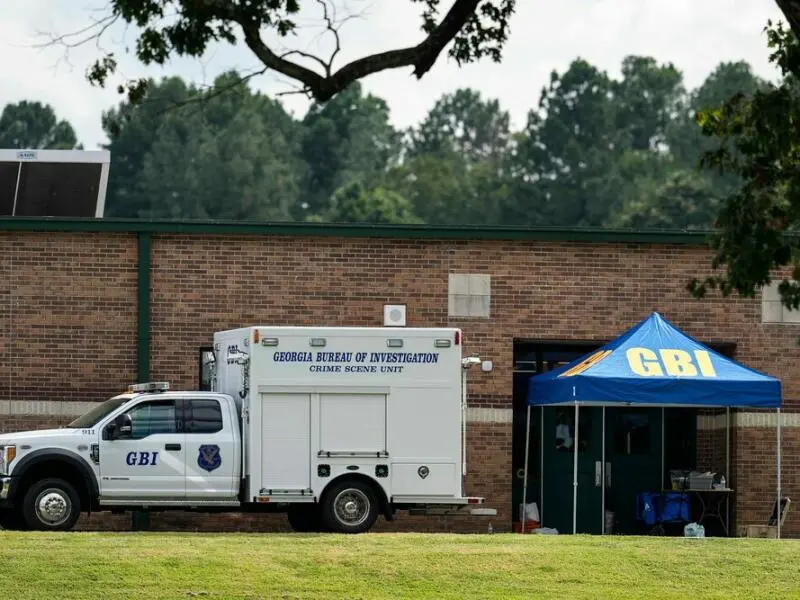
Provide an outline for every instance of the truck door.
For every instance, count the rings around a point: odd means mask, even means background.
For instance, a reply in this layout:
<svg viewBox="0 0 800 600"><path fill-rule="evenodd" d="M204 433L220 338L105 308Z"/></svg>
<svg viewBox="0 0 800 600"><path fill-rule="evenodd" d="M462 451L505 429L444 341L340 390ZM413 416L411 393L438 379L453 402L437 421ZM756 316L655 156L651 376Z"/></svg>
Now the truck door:
<svg viewBox="0 0 800 600"><path fill-rule="evenodd" d="M186 399L186 422L185 433L186 447L185 460L186 494L188 499L222 500L235 498L238 492L237 465L238 453L233 429L239 425L232 421L229 410L223 410L219 400L211 398Z"/></svg>
<svg viewBox="0 0 800 600"><path fill-rule="evenodd" d="M131 418L131 435L111 440L100 439L100 460L101 494L102 498L131 499L149 498L182 500L185 496L185 451L184 436L175 399L154 399L142 401L126 411Z"/></svg>

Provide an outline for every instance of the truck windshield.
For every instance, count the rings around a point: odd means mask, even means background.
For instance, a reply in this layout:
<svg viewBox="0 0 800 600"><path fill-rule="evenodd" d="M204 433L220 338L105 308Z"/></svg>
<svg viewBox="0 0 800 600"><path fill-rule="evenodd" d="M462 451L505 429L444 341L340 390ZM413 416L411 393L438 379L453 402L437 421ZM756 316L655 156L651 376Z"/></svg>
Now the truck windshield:
<svg viewBox="0 0 800 600"><path fill-rule="evenodd" d="M107 415L129 400L128 398L113 398L102 403L76 419L66 426L68 428L86 428L94 426Z"/></svg>

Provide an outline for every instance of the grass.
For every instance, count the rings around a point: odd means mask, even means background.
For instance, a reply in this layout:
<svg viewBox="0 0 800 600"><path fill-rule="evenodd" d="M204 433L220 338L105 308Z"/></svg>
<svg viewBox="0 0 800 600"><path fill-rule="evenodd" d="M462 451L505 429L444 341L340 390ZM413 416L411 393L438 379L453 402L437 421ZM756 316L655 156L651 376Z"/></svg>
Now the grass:
<svg viewBox="0 0 800 600"><path fill-rule="evenodd" d="M645 538L564 536L375 534L359 536L333 536L258 534L71 533L62 535L0 532L0 598L11 600L51 598L85 600L200 598L204 599L387 598L531 599L626 598L800 598L800 540Z"/></svg>

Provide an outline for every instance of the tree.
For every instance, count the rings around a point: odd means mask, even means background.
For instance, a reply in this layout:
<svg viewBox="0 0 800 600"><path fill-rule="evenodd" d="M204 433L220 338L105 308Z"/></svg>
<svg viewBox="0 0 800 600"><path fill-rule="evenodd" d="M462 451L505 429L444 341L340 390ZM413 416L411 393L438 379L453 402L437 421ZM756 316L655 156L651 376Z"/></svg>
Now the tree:
<svg viewBox="0 0 800 600"><path fill-rule="evenodd" d="M359 181L368 187L374 185L397 159L401 149L399 133L390 125L388 104L382 99L371 95L363 96L361 82L356 82L325 104L313 103L302 122L303 135L301 146L302 159L309 165L303 192L303 205L297 216L304 219L306 215L326 210L334 192L351 181Z"/></svg>
<svg viewBox="0 0 800 600"><path fill-rule="evenodd" d="M514 157L512 170L516 183L516 195L528 215L527 224L572 226L600 224L607 213L605 202L608 176L621 153L629 146L629 135L617 127L617 108L613 94L614 85L609 77L584 60L578 58L561 76L553 71L549 87L543 89L538 109L529 112L526 128L520 137Z"/></svg>
<svg viewBox="0 0 800 600"><path fill-rule="evenodd" d="M85 29L56 37L54 42L72 46L101 38L117 21L139 29L134 53L141 63L163 65L174 56L201 57L213 42L226 42L232 44L242 41L264 67L257 72L275 71L299 83L304 91L319 102L325 102L357 81L377 72L411 66L415 76L420 79L431 69L443 51L449 46L448 55L461 64L470 63L486 57L499 62L510 30L510 20L515 10L516 0L406 0L420 6L423 38L413 46L380 52L357 59L337 69L332 66L342 47L339 31L343 21L337 17L335 0L160 0L110 0L107 16ZM328 57L314 55L299 49L283 51L266 41L271 36L283 41L297 33L301 9L318 11L318 19L331 37L333 49ZM104 85L117 68L117 56L112 52L100 57L89 70L88 77L93 84ZM139 80L120 87L121 92L127 92L131 101L139 100L148 82Z"/></svg>
<svg viewBox="0 0 800 600"><path fill-rule="evenodd" d="M306 220L319 222L401 224L412 224L422 222L413 212L413 208L410 202L397 193L382 187L365 188L361 182L354 181L337 190L329 205L328 210L320 215L312 215Z"/></svg>
<svg viewBox="0 0 800 600"><path fill-rule="evenodd" d="M164 137L160 132L161 127L172 115L168 114L168 109L187 100L192 92L189 86L179 77L170 77L159 82L149 81L148 101L137 105L124 101L115 108L103 113L102 118L103 128L110 141L106 147L113 157L114 165L110 170L105 214L117 217L134 217L149 209L153 199L141 194L140 179L146 158L156 141Z"/></svg>
<svg viewBox="0 0 800 600"><path fill-rule="evenodd" d="M432 68L443 51L449 46L448 55L462 65L487 57L499 63L509 32L517 0L406 0L421 6L423 38L415 45L363 56L335 70L333 64L342 47L339 31L342 22L336 18L336 0L159 0L111 0L105 17L78 31L55 37L55 42L70 47L101 38L117 21L139 29L134 53L141 63L162 65L175 56L201 57L213 42L226 42L232 44L242 41L264 67L257 72L275 71L299 83L304 91L319 102L325 102L354 82L381 71L412 66L415 77L421 78ZM282 40L298 31L297 21L301 8L319 8L323 25L333 39L333 49L327 58L298 49L283 51L265 41L270 35ZM112 51L98 59L87 72L88 81L101 86L117 71L117 57ZM800 0L775 0L793 31L800 35ZM127 92L131 101L140 99L148 80L138 80L119 86L120 93Z"/></svg>
<svg viewBox="0 0 800 600"><path fill-rule="evenodd" d="M697 297L702 297L710 289L719 289L724 296L735 292L744 296L753 296L758 287L770 283L776 274L780 279L779 290L785 307L800 309L800 155L797 150L800 145L800 44L794 32L769 23L767 30L768 45L772 51L770 60L779 67L783 77L780 82L750 94L738 93L718 108L702 112L699 118L703 133L717 140L717 147L703 156L703 165L739 177L743 184L724 200L712 241L714 269L724 268L724 273L689 282L689 290ZM781 2L787 6L795 3Z"/></svg>
<svg viewBox="0 0 800 600"><path fill-rule="evenodd" d="M421 124L409 132L409 138L407 156L411 158L426 154L441 156L451 153L459 154L470 166L485 160L490 160L496 163L503 160L509 149L511 138L509 113L501 109L499 102L495 99L484 100L479 91L468 89L458 89L454 93L445 95L437 101Z"/></svg>
<svg viewBox="0 0 800 600"><path fill-rule="evenodd" d="M653 57L629 56L622 61L622 79L613 85L614 95L618 104L617 119L617 127L627 132L630 137L630 144L633 149L640 150L660 149L665 140L667 127L676 116L680 102L685 93L682 83L682 73L671 64L658 65Z"/></svg>
<svg viewBox="0 0 800 600"><path fill-rule="evenodd" d="M704 153L713 150L717 143L715 139L704 135L697 121L697 114L702 111L717 108L734 95L741 93L751 95L760 89L766 89L767 82L755 76L749 64L740 60L739 62L721 62L701 85L682 100L679 111L668 127L666 138L666 144L672 156L680 167L696 170L700 168L700 161ZM715 179L715 185L725 187L729 192L740 183L737 178L729 174L721 175L707 170L706 175Z"/></svg>
<svg viewBox="0 0 800 600"><path fill-rule="evenodd" d="M109 207L115 216L289 221L299 197L305 167L299 157L299 127L276 101L259 94L254 94L246 87L229 87L239 76L229 72L219 77L200 102L165 111L162 103L199 93L179 80L171 78L153 87L158 102L133 106L128 103L106 115L106 124L111 136L111 151L120 167L118 175L110 180Z"/></svg>
<svg viewBox="0 0 800 600"><path fill-rule="evenodd" d="M719 209L719 196L709 179L696 171L675 168L671 165L661 177L644 177L633 180L631 187L633 193L626 193L622 207L612 214L609 222L610 226L640 229L707 229L714 221Z"/></svg>
<svg viewBox="0 0 800 600"><path fill-rule="evenodd" d="M511 148L510 118L507 112L502 110L497 99L483 99L476 90L460 89L453 93L445 95L437 101L421 124L407 132L402 164L394 168L387 176L388 186L398 191L413 203L415 212L428 224L498 224L502 222L504 206L509 193L505 168Z"/></svg>
<svg viewBox="0 0 800 600"><path fill-rule="evenodd" d="M18 103L6 105L0 117L0 148L15 149L73 149L78 147L77 138L75 131L71 124L64 120L59 121L52 106L33 101L23 101Z"/></svg>
<svg viewBox="0 0 800 600"><path fill-rule="evenodd" d="M479 223L488 225L501 223L502 211L509 194L508 182L498 178L496 170L487 162L482 162L470 169L466 168L462 157L450 152L441 155L425 154L416 157L393 169L387 174L385 186L396 191L412 203L414 211L425 223L435 225L473 225Z"/></svg>

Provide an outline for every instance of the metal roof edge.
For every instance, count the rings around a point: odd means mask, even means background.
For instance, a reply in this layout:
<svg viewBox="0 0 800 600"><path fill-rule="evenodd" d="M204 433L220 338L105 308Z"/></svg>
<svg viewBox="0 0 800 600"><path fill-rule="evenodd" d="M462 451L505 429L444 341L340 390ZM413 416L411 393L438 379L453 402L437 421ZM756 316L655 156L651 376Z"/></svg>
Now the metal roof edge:
<svg viewBox="0 0 800 600"><path fill-rule="evenodd" d="M654 230L548 227L401 225L334 223L220 221L216 220L166 220L154 219L31 217L0 217L0 231L79 232L191 234L218 235L245 235L411 239L492 240L615 243L673 244L704 245L712 234L712 230Z"/></svg>

